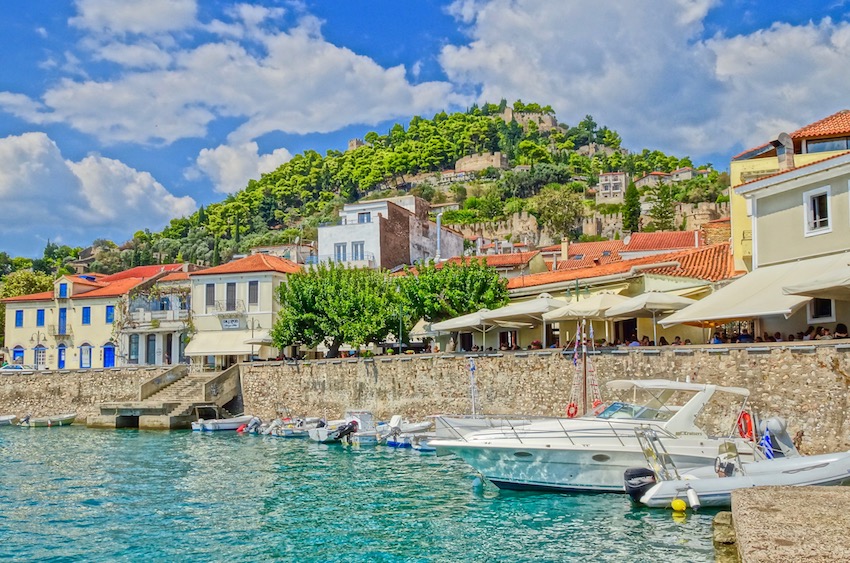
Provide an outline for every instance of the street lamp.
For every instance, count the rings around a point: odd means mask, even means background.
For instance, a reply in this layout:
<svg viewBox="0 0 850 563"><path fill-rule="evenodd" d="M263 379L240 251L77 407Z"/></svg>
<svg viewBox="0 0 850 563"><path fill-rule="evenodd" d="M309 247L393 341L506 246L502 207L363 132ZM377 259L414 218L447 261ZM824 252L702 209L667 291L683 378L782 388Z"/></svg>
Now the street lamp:
<svg viewBox="0 0 850 563"><path fill-rule="evenodd" d="M36 369L41 369L41 366L44 365L44 361L39 362L38 352L37 347L41 345L43 342L47 342L47 335L43 334L39 331L35 331L37 332L32 334L30 339L30 343L34 345L34 361Z"/></svg>
<svg viewBox="0 0 850 563"><path fill-rule="evenodd" d="M260 323L256 319L252 318L249 327L251 330L251 352L250 361L253 362L254 360L254 329L260 329L261 327Z"/></svg>

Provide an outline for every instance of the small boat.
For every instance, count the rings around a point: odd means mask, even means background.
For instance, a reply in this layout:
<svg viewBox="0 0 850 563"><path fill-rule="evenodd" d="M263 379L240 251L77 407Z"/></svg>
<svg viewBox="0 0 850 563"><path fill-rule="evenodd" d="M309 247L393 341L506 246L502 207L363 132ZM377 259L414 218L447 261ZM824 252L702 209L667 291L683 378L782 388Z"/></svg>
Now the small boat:
<svg viewBox="0 0 850 563"><path fill-rule="evenodd" d="M307 431L311 440L321 443L345 443L357 446L370 446L377 445L379 441L379 436L375 426L373 415L370 411L346 411L345 416L345 422L337 426L331 425L318 426Z"/></svg>
<svg viewBox="0 0 850 563"><path fill-rule="evenodd" d="M768 426L772 425L778 430L769 439L762 438L760 445L763 449L768 444L767 459L747 462L742 462L733 443L729 442L722 446L714 464L679 472L656 435L643 436L649 468L635 468L627 470L624 475L626 491L635 503L651 507L673 507L678 511L687 507L696 510L702 507L730 507L733 490L762 486L822 486L850 484L850 451L809 456L801 456L784 433L784 421L775 418L767 421ZM673 505L679 499L679 507ZM773 448L774 440L779 447ZM769 431L763 435L771 436Z"/></svg>
<svg viewBox="0 0 850 563"><path fill-rule="evenodd" d="M413 448L414 444L418 443L420 435L430 429L433 424L431 420L418 423L405 422L400 415L394 415L388 424L380 424L378 427L381 441L385 442L388 447L395 448Z"/></svg>
<svg viewBox="0 0 850 563"><path fill-rule="evenodd" d="M201 419L192 423L192 427L193 431L236 431L240 426L249 424L254 417L251 415L243 415L230 418L220 419L211 419L207 420Z"/></svg>
<svg viewBox="0 0 850 563"><path fill-rule="evenodd" d="M0 426L9 426L14 424L17 420L17 415L0 415Z"/></svg>
<svg viewBox="0 0 850 563"><path fill-rule="evenodd" d="M317 427L321 419L316 417L310 417L306 418L295 418L277 419L271 423L264 433L273 436L287 438L308 438L309 429Z"/></svg>
<svg viewBox="0 0 850 563"><path fill-rule="evenodd" d="M76 413L70 413L61 415L45 417L38 417L34 418L29 415L25 416L19 423L20 426L31 427L42 427L65 426L70 426L76 418Z"/></svg>

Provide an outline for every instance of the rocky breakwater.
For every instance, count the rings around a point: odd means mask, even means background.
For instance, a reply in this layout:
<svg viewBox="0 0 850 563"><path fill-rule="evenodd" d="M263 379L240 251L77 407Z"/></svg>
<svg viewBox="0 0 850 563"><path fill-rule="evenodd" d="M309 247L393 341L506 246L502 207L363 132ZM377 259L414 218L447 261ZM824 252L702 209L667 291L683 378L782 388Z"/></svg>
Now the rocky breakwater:
<svg viewBox="0 0 850 563"><path fill-rule="evenodd" d="M79 421L84 421L88 415L100 413L97 407L100 402L128 400L137 400L140 384L151 377L153 372L136 368L124 369L110 369L45 371L0 376L0 414L47 416L75 412Z"/></svg>
<svg viewBox="0 0 850 563"><path fill-rule="evenodd" d="M574 370L571 355L561 355L559 351L541 350L481 355L445 354L242 365L241 373L244 410L268 419L287 408L291 413L339 417L346 408L367 408L383 419L397 413L413 419L436 413L470 413L470 358L474 359L479 411L492 414L562 415L569 399ZM785 416L791 437L802 431L802 451L813 454L850 448L850 421L847 416L850 375L850 348L829 344L813 346L763 346L636 348L607 351L592 358L600 385L613 379L660 378L747 388L752 392L747 407L762 417ZM702 414L706 425L716 432L731 432L731 425L711 428L712 420L729 419L730 405L720 403ZM602 387L604 400L613 399Z"/></svg>

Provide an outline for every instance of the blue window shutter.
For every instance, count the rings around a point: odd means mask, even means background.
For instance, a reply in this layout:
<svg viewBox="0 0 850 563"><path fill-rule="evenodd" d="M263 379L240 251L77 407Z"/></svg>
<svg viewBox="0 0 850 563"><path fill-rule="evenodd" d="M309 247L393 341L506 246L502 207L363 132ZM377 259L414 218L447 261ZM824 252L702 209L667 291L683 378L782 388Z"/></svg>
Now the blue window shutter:
<svg viewBox="0 0 850 563"><path fill-rule="evenodd" d="M83 307L82 312L82 324L85 325L89 325L91 321L91 308L87 306L88 307Z"/></svg>
<svg viewBox="0 0 850 563"><path fill-rule="evenodd" d="M22 327L23 325L23 310L16 310L15 313L15 327Z"/></svg>
<svg viewBox="0 0 850 563"><path fill-rule="evenodd" d="M44 325L45 319L45 310L43 309L38 309L37 311L36 326L41 327L45 326Z"/></svg>
<svg viewBox="0 0 850 563"><path fill-rule="evenodd" d="M106 308L106 317L105 321L108 325L114 322L114 306L112 305L107 305Z"/></svg>

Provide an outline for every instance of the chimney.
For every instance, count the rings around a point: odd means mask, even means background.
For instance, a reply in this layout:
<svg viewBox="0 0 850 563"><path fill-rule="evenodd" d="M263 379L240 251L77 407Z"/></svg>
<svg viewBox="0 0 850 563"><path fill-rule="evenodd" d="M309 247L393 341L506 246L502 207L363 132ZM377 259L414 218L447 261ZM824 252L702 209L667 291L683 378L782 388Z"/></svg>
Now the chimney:
<svg viewBox="0 0 850 563"><path fill-rule="evenodd" d="M563 239L561 243L561 260L565 261L569 259L568 251L569 247L569 240L567 239Z"/></svg>
<svg viewBox="0 0 850 563"><path fill-rule="evenodd" d="M793 141L788 133L781 133L776 140L771 143L776 147L779 167L779 171L782 172L793 169L795 168L794 155L794 148Z"/></svg>

